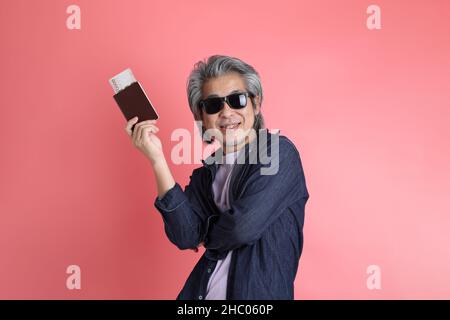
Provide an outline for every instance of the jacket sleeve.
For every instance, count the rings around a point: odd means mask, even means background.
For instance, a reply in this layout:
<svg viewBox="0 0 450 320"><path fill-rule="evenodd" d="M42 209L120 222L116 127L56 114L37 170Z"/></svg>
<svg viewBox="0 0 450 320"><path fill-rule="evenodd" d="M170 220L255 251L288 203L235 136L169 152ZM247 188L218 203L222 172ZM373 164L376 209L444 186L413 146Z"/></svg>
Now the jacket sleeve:
<svg viewBox="0 0 450 320"><path fill-rule="evenodd" d="M154 205L161 214L164 224L165 232L170 241L182 250L196 248L203 238L202 233L205 215L196 195L193 186L193 179L195 175L195 169L192 175L191 174L189 185L186 186L184 192L181 187L177 182L171 189L169 189L162 198L156 197Z"/></svg>
<svg viewBox="0 0 450 320"><path fill-rule="evenodd" d="M209 227L205 241L205 247L212 250L223 251L232 250L241 246L251 244L260 239L265 230L294 202L301 201L304 205L309 197L305 182L300 156L294 145L287 139L280 139L278 156L272 157L272 161L279 161L278 173L271 175L262 175L260 169L271 165L257 164L246 182L241 196L231 204L230 209L221 214Z"/></svg>

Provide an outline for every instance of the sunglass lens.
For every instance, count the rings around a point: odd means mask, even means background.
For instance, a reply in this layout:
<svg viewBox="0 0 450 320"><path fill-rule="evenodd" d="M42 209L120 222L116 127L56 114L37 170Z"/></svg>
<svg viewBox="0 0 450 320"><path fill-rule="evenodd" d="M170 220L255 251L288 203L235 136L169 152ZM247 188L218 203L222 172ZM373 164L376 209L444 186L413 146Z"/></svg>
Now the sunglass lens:
<svg viewBox="0 0 450 320"><path fill-rule="evenodd" d="M244 108L247 104L247 102L246 95L242 93L238 94L233 94L227 97L230 104L230 106L237 109Z"/></svg>
<svg viewBox="0 0 450 320"><path fill-rule="evenodd" d="M206 113L210 114L214 114L220 111L220 110L222 106L223 102L220 98L209 98L204 101L204 105Z"/></svg>

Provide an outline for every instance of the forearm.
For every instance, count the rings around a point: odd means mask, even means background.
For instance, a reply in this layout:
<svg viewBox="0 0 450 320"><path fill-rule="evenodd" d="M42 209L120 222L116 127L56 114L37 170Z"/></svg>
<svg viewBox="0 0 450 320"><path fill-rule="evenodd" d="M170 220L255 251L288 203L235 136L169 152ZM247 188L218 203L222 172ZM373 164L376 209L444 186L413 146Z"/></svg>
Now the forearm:
<svg viewBox="0 0 450 320"><path fill-rule="evenodd" d="M175 181L173 177L167 162L164 156L163 156L158 159L154 161L151 161L152 166L157 184L158 196L161 200L168 190L170 190L175 185Z"/></svg>
<svg viewBox="0 0 450 320"><path fill-rule="evenodd" d="M202 228L201 213L195 210L179 184L175 183L174 187L170 188L161 199L156 198L154 204L161 214L164 222L165 230L166 234L171 242L177 246L180 250L189 249L193 249L197 247L201 241L202 234L201 232Z"/></svg>

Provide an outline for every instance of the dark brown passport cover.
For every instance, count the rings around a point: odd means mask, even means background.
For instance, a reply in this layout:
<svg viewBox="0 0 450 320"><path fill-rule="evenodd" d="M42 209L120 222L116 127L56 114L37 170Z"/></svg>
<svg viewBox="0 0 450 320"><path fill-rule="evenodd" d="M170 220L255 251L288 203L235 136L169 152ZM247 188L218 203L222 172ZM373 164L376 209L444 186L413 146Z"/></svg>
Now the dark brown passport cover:
<svg viewBox="0 0 450 320"><path fill-rule="evenodd" d="M139 82L134 82L129 86L124 89L113 96L116 102L121 110L127 121L137 116L138 118L138 123L147 120L153 120L158 119L158 115L156 111L149 100ZM132 131L134 128L133 124Z"/></svg>

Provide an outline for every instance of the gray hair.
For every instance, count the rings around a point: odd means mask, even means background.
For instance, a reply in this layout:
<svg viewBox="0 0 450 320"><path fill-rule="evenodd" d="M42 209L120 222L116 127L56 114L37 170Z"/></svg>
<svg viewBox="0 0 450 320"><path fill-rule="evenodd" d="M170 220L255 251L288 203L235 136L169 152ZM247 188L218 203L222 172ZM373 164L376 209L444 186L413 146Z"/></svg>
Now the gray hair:
<svg viewBox="0 0 450 320"><path fill-rule="evenodd" d="M202 119L202 110L199 106L202 96L202 89L205 82L212 78L215 78L231 72L237 72L242 76L246 84L246 89L250 94L249 96L254 109L256 108L255 101L255 96L259 97L260 107L263 100L263 92L260 78L258 73L252 66L237 58L228 56L218 55L214 55L203 61L198 61L191 72L187 81L187 93L189 105L196 121L200 123L199 127L202 138L205 130ZM260 129L265 128L264 120L261 111L255 116L253 128L257 134Z"/></svg>

